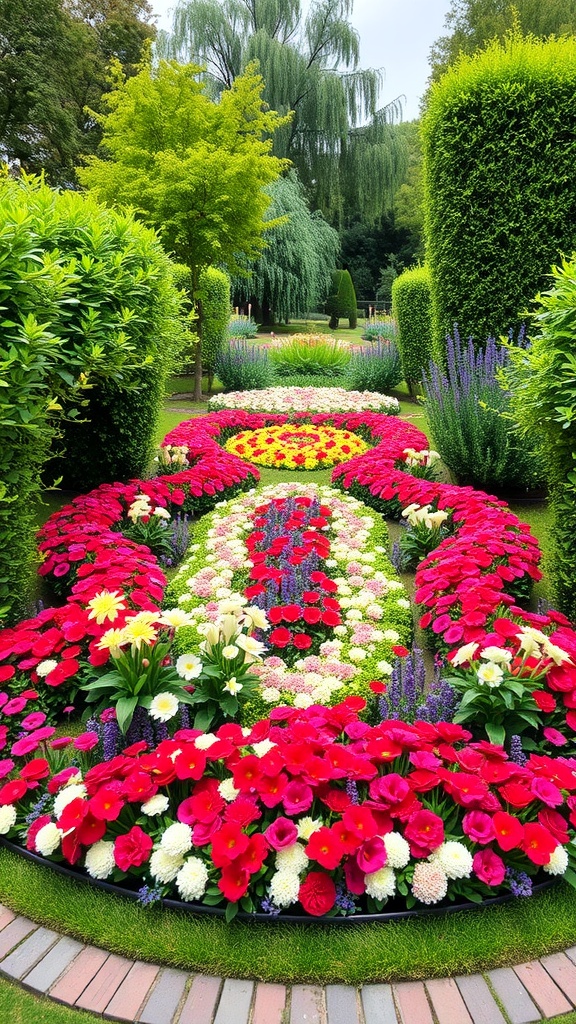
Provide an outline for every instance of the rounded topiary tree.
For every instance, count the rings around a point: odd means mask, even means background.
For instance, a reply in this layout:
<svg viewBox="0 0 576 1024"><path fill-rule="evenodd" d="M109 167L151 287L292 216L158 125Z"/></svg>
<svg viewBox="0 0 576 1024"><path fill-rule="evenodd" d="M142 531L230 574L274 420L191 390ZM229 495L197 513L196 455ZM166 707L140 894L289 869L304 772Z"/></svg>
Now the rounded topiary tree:
<svg viewBox="0 0 576 1024"><path fill-rule="evenodd" d="M332 280L332 289L326 304L326 311L330 316L329 327L334 330L338 329L339 320L342 316L348 318L350 330L357 326L357 301L354 286L349 271L345 269L333 271Z"/></svg>
<svg viewBox="0 0 576 1024"><path fill-rule="evenodd" d="M561 251L570 252L576 245L576 192L573 173L576 160L576 37L567 37L544 42L512 36L503 45L495 41L472 57L463 56L430 90L426 111L422 121L426 258L431 271L434 344L442 344L457 321L464 336L472 335L478 343L517 329L534 294L544 286L544 276Z"/></svg>
<svg viewBox="0 0 576 1024"><path fill-rule="evenodd" d="M404 378L413 395L417 384L421 382L423 368L427 368L432 355L431 301L430 294L430 275L427 267L419 266L405 271L396 278L392 285L392 311L398 325L397 343L400 353Z"/></svg>

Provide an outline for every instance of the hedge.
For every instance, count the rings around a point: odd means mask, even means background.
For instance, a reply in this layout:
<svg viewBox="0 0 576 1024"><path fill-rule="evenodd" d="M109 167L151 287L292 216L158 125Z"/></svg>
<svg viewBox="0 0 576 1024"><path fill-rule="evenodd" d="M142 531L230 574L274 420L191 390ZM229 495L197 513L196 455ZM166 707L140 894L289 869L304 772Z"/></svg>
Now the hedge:
<svg viewBox="0 0 576 1024"><path fill-rule="evenodd" d="M226 273L214 267L208 267L201 271L199 278L199 290L202 309L201 330L202 361L204 371L208 373L210 391L214 374L215 362L221 349L227 340L231 309L230 300L230 279Z"/></svg>
<svg viewBox="0 0 576 1024"><path fill-rule="evenodd" d="M430 275L428 267L420 266L405 271L396 278L392 285L392 312L398 326L397 343L400 353L404 378L413 394L416 385L421 382L423 368L427 369L430 361L433 357L432 345Z"/></svg>
<svg viewBox="0 0 576 1024"><path fill-rule="evenodd" d="M330 315L329 328L338 329L339 318L348 317L350 330L357 326L357 303L355 291L351 276L348 270L334 270L333 275L331 292L326 303L326 312Z"/></svg>

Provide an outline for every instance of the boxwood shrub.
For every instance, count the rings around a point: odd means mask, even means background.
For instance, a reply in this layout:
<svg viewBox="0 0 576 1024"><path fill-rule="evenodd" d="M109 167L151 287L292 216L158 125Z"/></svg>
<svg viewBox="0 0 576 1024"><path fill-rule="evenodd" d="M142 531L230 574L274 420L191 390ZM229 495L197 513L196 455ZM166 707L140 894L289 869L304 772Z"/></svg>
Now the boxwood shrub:
<svg viewBox="0 0 576 1024"><path fill-rule="evenodd" d="M428 267L420 266L405 271L396 278L392 285L392 309L398 328L396 342L399 349L404 378L413 394L417 386L421 381L423 368L427 368L433 356L432 340L430 284L430 275Z"/></svg>

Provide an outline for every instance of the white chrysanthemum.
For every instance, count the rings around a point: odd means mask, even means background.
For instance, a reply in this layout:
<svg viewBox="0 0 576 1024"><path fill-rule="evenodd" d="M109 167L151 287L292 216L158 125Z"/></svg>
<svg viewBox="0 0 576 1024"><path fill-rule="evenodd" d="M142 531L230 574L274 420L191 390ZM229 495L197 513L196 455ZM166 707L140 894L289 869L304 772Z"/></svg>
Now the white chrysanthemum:
<svg viewBox="0 0 576 1024"><path fill-rule="evenodd" d="M169 803L168 797L161 794L156 794L144 803L141 806L141 812L148 816L155 816L163 813L168 809Z"/></svg>
<svg viewBox="0 0 576 1024"><path fill-rule="evenodd" d="M4 835L8 833L15 823L17 815L16 808L12 805L5 805L0 807L0 835Z"/></svg>
<svg viewBox="0 0 576 1024"><path fill-rule="evenodd" d="M58 663L55 659L48 659L41 662L36 666L35 671L38 676L42 678L46 677L47 675L57 667Z"/></svg>
<svg viewBox="0 0 576 1024"><path fill-rule="evenodd" d="M233 779L230 777L220 782L218 786L218 791L225 801L232 803L234 801L240 792L233 784Z"/></svg>
<svg viewBox="0 0 576 1024"><path fill-rule="evenodd" d="M152 852L149 866L152 877L157 881L163 884L167 884L175 879L184 862L183 856L173 856L161 847Z"/></svg>
<svg viewBox="0 0 576 1024"><path fill-rule="evenodd" d="M444 843L433 852L429 859L431 863L435 863L439 865L449 879L467 878L471 876L473 860L471 853L462 843L454 841L449 841Z"/></svg>
<svg viewBox="0 0 576 1024"><path fill-rule="evenodd" d="M175 665L177 674L186 681L190 681L200 675L202 671L202 660L195 655L191 654L184 654L178 658Z"/></svg>
<svg viewBox="0 0 576 1024"><path fill-rule="evenodd" d="M152 700L149 711L150 717L155 720L164 723L170 720L177 714L179 705L177 697L173 694L168 692L163 692L155 696Z"/></svg>
<svg viewBox="0 0 576 1024"><path fill-rule="evenodd" d="M88 874L93 878L103 880L110 876L115 868L114 847L115 843L101 840L88 848L85 858L85 867Z"/></svg>
<svg viewBox="0 0 576 1024"><path fill-rule="evenodd" d="M366 659L367 655L366 651L360 648L355 647L351 647L348 652L349 659L353 662L360 662Z"/></svg>
<svg viewBox="0 0 576 1024"><path fill-rule="evenodd" d="M269 894L271 900L277 907L284 908L289 906L297 901L300 887L300 881L298 873L286 870L279 870L272 878L270 883Z"/></svg>
<svg viewBox="0 0 576 1024"><path fill-rule="evenodd" d="M176 822L167 828L162 837L160 844L160 848L171 856L175 857L180 856L192 848L192 829L186 824L182 822Z"/></svg>
<svg viewBox="0 0 576 1024"><path fill-rule="evenodd" d="M385 899L394 895L396 887L396 882L394 870L388 865L375 872L365 874L366 893L376 899L381 900Z"/></svg>
<svg viewBox="0 0 576 1024"><path fill-rule="evenodd" d="M278 745L269 739L265 739L252 745L253 752L257 757L261 758L272 749Z"/></svg>
<svg viewBox="0 0 576 1024"><path fill-rule="evenodd" d="M193 856L188 858L176 876L176 886L183 900L188 901L192 901L200 899L204 894L208 879L208 871L203 861L197 857Z"/></svg>
<svg viewBox="0 0 576 1024"><path fill-rule="evenodd" d="M400 639L400 634L396 631L392 629L388 629L383 632L384 639L392 643L397 643Z"/></svg>
<svg viewBox="0 0 576 1024"><path fill-rule="evenodd" d="M49 856L59 847L64 833L55 823L49 822L38 831L35 841L36 850L43 856Z"/></svg>
<svg viewBox="0 0 576 1024"><path fill-rule="evenodd" d="M209 749L214 743L218 742L218 738L215 734L211 733L206 733L199 736L194 740L194 744L197 749L204 750Z"/></svg>
<svg viewBox="0 0 576 1024"><path fill-rule="evenodd" d="M348 631L345 625L341 624L334 627L333 632L338 636L346 636Z"/></svg>
<svg viewBox="0 0 576 1024"><path fill-rule="evenodd" d="M569 860L567 851L565 847L559 844L556 847L551 855L549 862L542 867L544 871L552 875L560 875L564 874L568 867Z"/></svg>
<svg viewBox="0 0 576 1024"><path fill-rule="evenodd" d="M77 798L85 798L87 794L86 786L77 783L65 787L56 795L54 802L54 815L58 819L65 807L73 800Z"/></svg>
<svg viewBox="0 0 576 1024"><path fill-rule="evenodd" d="M323 824L322 820L318 819L314 819L310 816L307 816L300 819L296 824L299 838L307 842L313 833L319 830Z"/></svg>
<svg viewBox="0 0 576 1024"><path fill-rule="evenodd" d="M311 706L314 702L312 696L308 694L304 693L299 693L295 695L294 703L294 707L301 709L305 709Z"/></svg>
<svg viewBox="0 0 576 1024"><path fill-rule="evenodd" d="M389 662L382 660L377 663L377 669L381 675L391 675L393 670L393 666Z"/></svg>
<svg viewBox="0 0 576 1024"><path fill-rule="evenodd" d="M275 860L275 866L280 871L288 871L298 873L305 869L309 863L309 859L304 850L304 847L298 842L294 842L292 845L278 851Z"/></svg>
<svg viewBox="0 0 576 1024"><path fill-rule="evenodd" d="M408 600L404 598L399 598L396 602L397 606L405 610L409 609L411 607L410 604L409 600Z"/></svg>
<svg viewBox="0 0 576 1024"><path fill-rule="evenodd" d="M425 904L431 904L439 902L446 896L448 885L448 879L445 873L438 864L426 862L420 862L415 865L412 886L412 893L417 900Z"/></svg>
<svg viewBox="0 0 576 1024"><path fill-rule="evenodd" d="M279 689L275 687L264 687L262 691L262 699L267 703L275 703L280 700L281 694Z"/></svg>
<svg viewBox="0 0 576 1024"><path fill-rule="evenodd" d="M408 843L403 836L399 833L393 831L385 834L382 838L386 849L387 857L387 866L397 869L401 869L409 863L410 857L410 848Z"/></svg>

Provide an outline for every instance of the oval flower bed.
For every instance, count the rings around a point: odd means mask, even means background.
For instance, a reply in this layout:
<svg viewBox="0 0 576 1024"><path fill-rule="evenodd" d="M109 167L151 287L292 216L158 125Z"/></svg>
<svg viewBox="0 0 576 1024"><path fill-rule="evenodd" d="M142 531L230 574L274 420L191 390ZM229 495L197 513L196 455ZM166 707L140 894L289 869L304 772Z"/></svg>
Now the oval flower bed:
<svg viewBox="0 0 576 1024"><path fill-rule="evenodd" d="M273 413L302 413L309 415L313 413L350 413L362 411L371 411L395 415L399 414L399 405L398 400L375 392L350 391L337 387L276 387L257 390L237 391L225 394L214 395L209 401L211 412L223 409L239 409L250 412Z"/></svg>
<svg viewBox="0 0 576 1024"><path fill-rule="evenodd" d="M361 438L349 431L323 426L316 427L296 425L292 426L273 426L257 430L243 431L228 440L224 446L225 450L256 464L281 469L298 469L311 470L336 465L366 451L369 447Z"/></svg>
<svg viewBox="0 0 576 1024"><path fill-rule="evenodd" d="M167 895L225 910L229 919L239 910L277 915L295 909L314 918L438 905L449 899L478 901L503 893L526 894L541 876L575 877L570 864L576 827L576 768L562 753L576 730L576 635L558 612L535 616L520 607L528 580L538 578L539 546L505 504L480 492L411 476L408 451L426 448L426 437L410 425L374 413L306 418L350 430L365 429L377 447L334 470L333 481L380 510L397 516L411 504L449 511L452 531L417 568L417 600L426 608L422 623L445 658L441 672L462 696L453 722L400 719L402 673L383 671L382 651L408 662L406 649L385 635L395 605L394 629L402 637L404 611L392 571L385 564L379 519L349 499L295 485L229 502L197 527L191 559L170 587L180 606L160 612L165 579L150 549L122 535L133 527L134 504L151 511L197 503L198 512L228 489L249 485L256 472L215 444L228 429L267 427L274 418L224 412L179 426L165 443L188 446L192 467L172 476L98 489L49 519L42 535L47 575L61 580L68 602L0 634L0 679L8 692L0 696L0 833L53 861L64 861L96 878L139 887L144 904ZM57 736L48 716L52 694L61 706L79 683L94 703L94 713L79 737ZM335 687L319 669L323 660L361 670ZM354 660L352 648L367 625L367 658ZM258 719L265 689L278 691ZM505 747L487 738L502 733ZM356 692L363 672L364 697Z"/></svg>

